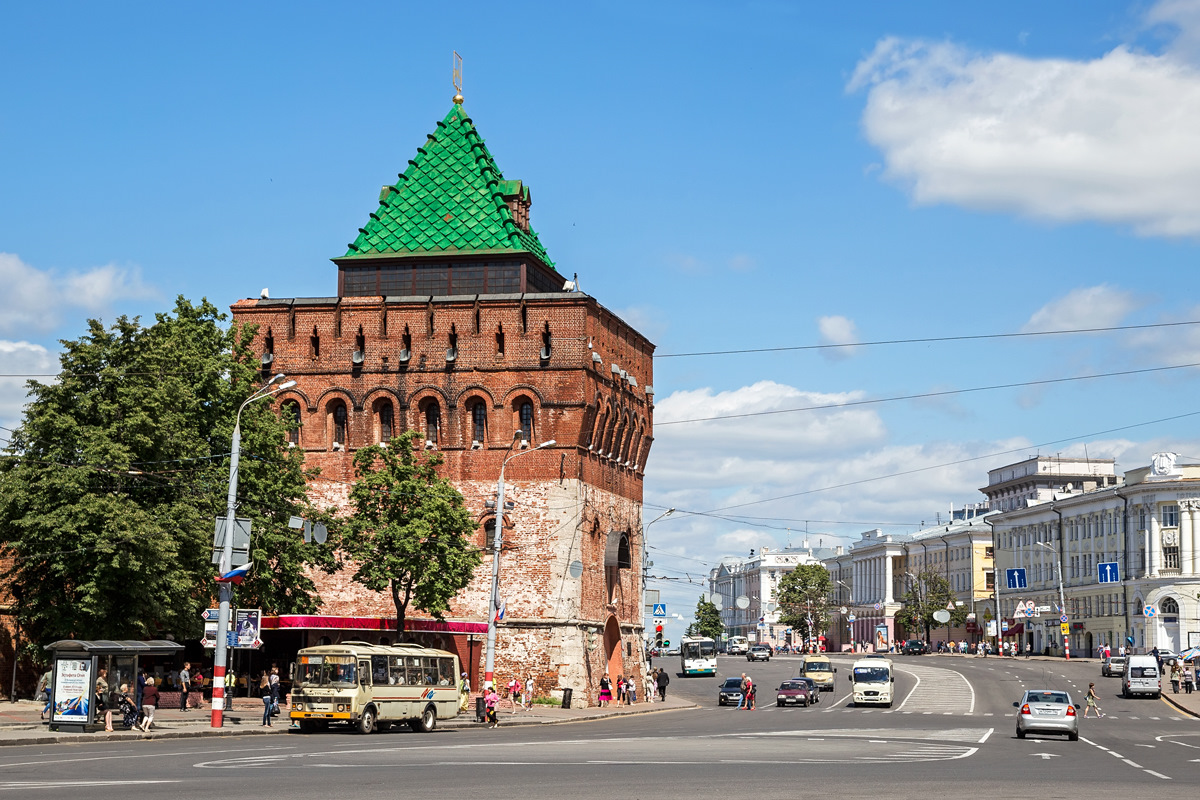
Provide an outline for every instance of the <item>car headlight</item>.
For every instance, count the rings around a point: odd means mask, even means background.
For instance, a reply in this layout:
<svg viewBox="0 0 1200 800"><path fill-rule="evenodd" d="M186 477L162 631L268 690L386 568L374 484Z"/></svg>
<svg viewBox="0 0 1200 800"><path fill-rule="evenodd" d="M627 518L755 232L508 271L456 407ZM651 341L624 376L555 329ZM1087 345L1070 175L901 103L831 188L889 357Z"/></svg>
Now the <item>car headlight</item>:
<svg viewBox="0 0 1200 800"><path fill-rule="evenodd" d="M303 711L304 707L302 703L296 703L294 706L295 710L299 711Z"/></svg>
<svg viewBox="0 0 1200 800"><path fill-rule="evenodd" d="M785 695L778 695L777 698L778 700L782 700L787 699Z"/></svg>
<svg viewBox="0 0 1200 800"><path fill-rule="evenodd" d="M345 705L343 704L338 704L336 710L339 712L343 712L345 709Z"/></svg>

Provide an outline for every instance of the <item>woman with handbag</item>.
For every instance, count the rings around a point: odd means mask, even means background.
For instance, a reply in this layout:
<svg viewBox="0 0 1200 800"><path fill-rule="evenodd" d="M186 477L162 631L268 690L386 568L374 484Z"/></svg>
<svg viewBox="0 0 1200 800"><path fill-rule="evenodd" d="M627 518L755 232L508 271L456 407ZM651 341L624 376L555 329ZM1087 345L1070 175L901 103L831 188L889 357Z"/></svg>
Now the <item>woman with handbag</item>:
<svg viewBox="0 0 1200 800"><path fill-rule="evenodd" d="M264 704L264 709L262 726L272 727L271 717L272 699L272 689L268 673L265 669L262 673L259 681L258 690Z"/></svg>

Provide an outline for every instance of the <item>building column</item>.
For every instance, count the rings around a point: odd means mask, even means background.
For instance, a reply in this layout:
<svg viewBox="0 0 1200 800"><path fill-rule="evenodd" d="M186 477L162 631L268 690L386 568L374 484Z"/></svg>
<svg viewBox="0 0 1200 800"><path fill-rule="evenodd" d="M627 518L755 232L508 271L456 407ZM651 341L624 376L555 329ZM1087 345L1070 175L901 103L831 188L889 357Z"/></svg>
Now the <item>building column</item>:
<svg viewBox="0 0 1200 800"><path fill-rule="evenodd" d="M893 585L893 555L885 555L885 591L884 602L887 604L894 604Z"/></svg>
<svg viewBox="0 0 1200 800"><path fill-rule="evenodd" d="M1194 574L1196 570L1194 559L1195 548L1194 543L1195 520L1194 518L1196 502L1191 500L1180 501L1180 527L1179 531L1180 543L1179 549L1180 557L1180 576Z"/></svg>
<svg viewBox="0 0 1200 800"><path fill-rule="evenodd" d="M1147 567L1148 577L1157 577L1160 572L1162 544L1161 529L1158 522L1158 507L1151 506L1149 538L1147 553Z"/></svg>

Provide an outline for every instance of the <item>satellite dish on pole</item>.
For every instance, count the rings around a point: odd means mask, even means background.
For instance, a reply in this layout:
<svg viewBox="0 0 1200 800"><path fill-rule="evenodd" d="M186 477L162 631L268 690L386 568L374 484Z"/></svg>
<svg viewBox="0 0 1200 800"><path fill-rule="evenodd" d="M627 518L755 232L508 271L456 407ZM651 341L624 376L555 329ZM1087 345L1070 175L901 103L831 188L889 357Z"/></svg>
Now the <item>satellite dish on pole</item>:
<svg viewBox="0 0 1200 800"><path fill-rule="evenodd" d="M746 595L742 595L737 597L735 603L738 609L744 610L750 607L750 600Z"/></svg>
<svg viewBox="0 0 1200 800"><path fill-rule="evenodd" d="M949 622L950 618L950 612L944 609L939 609L932 614L933 618L936 622L944 624Z"/></svg>
<svg viewBox="0 0 1200 800"><path fill-rule="evenodd" d="M710 601L717 610L723 610L723 596L717 593L712 593L710 597Z"/></svg>

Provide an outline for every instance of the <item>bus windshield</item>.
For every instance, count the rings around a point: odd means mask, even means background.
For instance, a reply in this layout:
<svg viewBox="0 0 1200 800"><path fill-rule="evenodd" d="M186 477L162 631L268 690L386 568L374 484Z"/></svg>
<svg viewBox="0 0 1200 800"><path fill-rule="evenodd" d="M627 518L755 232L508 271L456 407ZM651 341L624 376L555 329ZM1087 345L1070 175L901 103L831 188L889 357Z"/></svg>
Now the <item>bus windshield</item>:
<svg viewBox="0 0 1200 800"><path fill-rule="evenodd" d="M297 666L297 682L302 685L337 686L352 686L357 682L356 658L351 655L300 655Z"/></svg>
<svg viewBox="0 0 1200 800"><path fill-rule="evenodd" d="M854 669L854 682L877 683L883 683L888 682L890 676L888 668L878 667L859 667Z"/></svg>
<svg viewBox="0 0 1200 800"><path fill-rule="evenodd" d="M683 644L682 657L687 658L712 658L715 654L715 643L710 640L695 642L687 642Z"/></svg>

